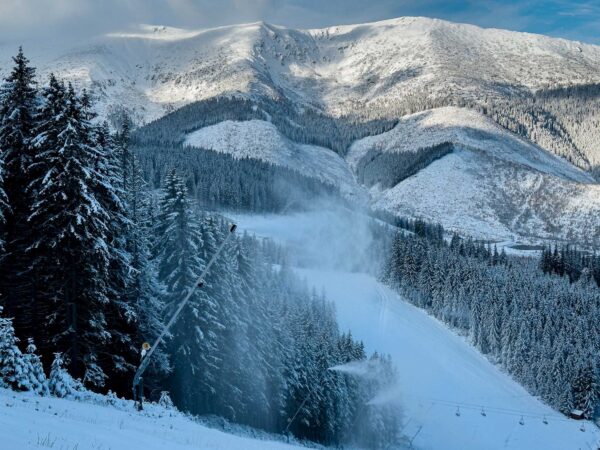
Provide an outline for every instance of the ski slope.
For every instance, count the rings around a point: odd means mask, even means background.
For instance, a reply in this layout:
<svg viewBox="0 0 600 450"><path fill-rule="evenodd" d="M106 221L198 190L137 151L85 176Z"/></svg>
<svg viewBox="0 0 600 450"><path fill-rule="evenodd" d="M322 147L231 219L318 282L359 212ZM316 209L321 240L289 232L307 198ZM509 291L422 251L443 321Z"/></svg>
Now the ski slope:
<svg viewBox="0 0 600 450"><path fill-rule="evenodd" d="M45 448L71 450L265 450L284 450L296 448L305 448L248 436L239 436L212 429L195 422L182 414L149 404L142 413L135 412L132 401L119 401L114 406L46 397L40 397L27 393L18 393L0 388L0 450L37 450Z"/></svg>
<svg viewBox="0 0 600 450"><path fill-rule="evenodd" d="M400 377L397 390L383 394L383 398L400 398L405 418L403 433L413 440L414 448L432 450L500 450L562 450L595 449L600 440L600 433L594 424L585 421L585 431L579 430L583 422L569 420L526 392L523 388L476 351L464 338L455 334L435 319L404 301L370 275L337 270L331 260L314 254L312 258L301 256L302 261L312 261L314 267L297 269L314 288L324 289L329 299L335 302L339 323L343 330L351 330L354 337L363 341L370 352L375 350L391 354L399 370ZM352 230L361 228L358 219L344 227L330 219L330 210L319 224L314 213L286 216L236 216L240 228L290 244L294 249L313 253L320 248L323 254L359 239ZM328 223L339 232L327 233Z"/></svg>

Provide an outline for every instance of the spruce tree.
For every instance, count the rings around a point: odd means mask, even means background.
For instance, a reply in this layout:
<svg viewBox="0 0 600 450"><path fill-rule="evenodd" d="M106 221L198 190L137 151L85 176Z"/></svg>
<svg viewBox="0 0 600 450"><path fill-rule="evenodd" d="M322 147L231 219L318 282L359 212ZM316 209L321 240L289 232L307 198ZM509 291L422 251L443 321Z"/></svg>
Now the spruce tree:
<svg viewBox="0 0 600 450"><path fill-rule="evenodd" d="M51 365L50 375L48 381L48 385L50 393L55 396L60 398L77 397L82 389L82 387L78 381L74 380L65 368L65 362L61 353L59 352L55 354L54 359Z"/></svg>
<svg viewBox="0 0 600 450"><path fill-rule="evenodd" d="M141 175L137 158L132 156L131 166L133 177L128 194L128 215L132 223L131 232L129 236L129 247L131 255L132 282L128 293L135 308L137 321L136 336L135 340L138 347L144 342L153 343L164 327L164 316L166 291L165 287L158 278L157 260L152 258L153 229L151 196ZM145 374L145 385L149 388L158 387L160 382L170 370L170 364L164 340L154 352L152 361Z"/></svg>
<svg viewBox="0 0 600 450"><path fill-rule="evenodd" d="M35 84L35 69L31 66L20 47L18 53L13 59L14 67L0 88L0 147L3 170L3 188L9 208L7 208L4 196L0 196L4 223L3 238L5 245L5 254L0 263L0 297L4 303L7 315L15 318L14 325L18 334L35 337L38 328L31 317L35 280L28 272L30 262L25 251L29 246L31 236L27 221L32 201L31 195L28 190L31 174L30 168L35 152L31 142L35 125L35 116L37 100L37 92Z"/></svg>
<svg viewBox="0 0 600 450"><path fill-rule="evenodd" d="M134 226L129 217L127 199L128 193L120 184L122 171L119 165L118 154L115 142L109 131L108 124L104 122L90 134L90 147L95 149L93 167L96 175L92 181L91 189L103 210L109 213L110 217L105 223L105 241L109 258L107 286L108 308L106 308L107 329L111 336L109 350L104 352L105 366L109 367L112 389L118 393L124 394L129 392L131 377L138 363L139 347L134 338L137 328L137 313L134 300L131 295L134 271L131 266L131 256L128 246L128 237L132 234ZM82 113L89 118L93 117L84 93L82 100Z"/></svg>
<svg viewBox="0 0 600 450"><path fill-rule="evenodd" d="M112 213L106 210L105 205L97 196L98 184L104 182L104 174L98 170L97 163L102 156L93 142L94 130L87 118L80 99L70 84L64 95L64 110L56 124L56 143L44 150L44 161L46 172L43 177L35 181L36 197L29 220L37 230L33 247L48 262L55 265L50 281L53 291L47 307L52 311L45 324L53 347L68 353L71 374L94 386L101 386L105 383L106 374L101 361L109 350L111 331L107 323L107 314L110 310L111 288L109 280L109 272L114 256L111 252L111 229Z"/></svg>
<svg viewBox="0 0 600 450"><path fill-rule="evenodd" d="M17 390L31 390L30 377L30 367L17 345L18 342L11 319L0 316L0 386L11 388ZM0 313L3 311L0 307Z"/></svg>
<svg viewBox="0 0 600 450"><path fill-rule="evenodd" d="M196 291L172 330L172 338L169 345L173 369L170 390L178 407L188 411L200 408L207 410L216 392L217 346L216 342L217 336L215 331L219 326L216 317L217 306L212 299L208 297L204 288ZM166 179L156 228L157 242L155 249L155 257L158 263L159 279L167 289L166 316L170 317L196 280L205 264L202 252L205 243L202 239L197 218L191 209L183 180L173 170Z"/></svg>
<svg viewBox="0 0 600 450"><path fill-rule="evenodd" d="M49 363L55 350L55 346L49 333L50 329L47 325L54 320L57 312L54 307L55 297L61 290L60 279L56 278L57 261L54 253L43 249L40 245L45 243L46 237L59 233L56 223L49 219L60 212L60 204L55 204L56 198L45 198L49 188L55 183L54 177L61 167L52 164L60 148L61 142L60 133L66 128L66 87L51 73L48 86L42 90L40 103L36 112L36 125L32 142L35 152L30 167L31 179L27 192L34 198L27 221L31 232L32 240L26 251L30 262L29 273L36 282L34 299L30 313L35 324L42 325L35 328L34 340L39 343L42 360ZM61 191L56 191L57 197Z"/></svg>
<svg viewBox="0 0 600 450"><path fill-rule="evenodd" d="M26 363L29 367L29 380L30 390L40 395L48 395L49 393L48 383L40 358L36 353L37 349L31 337L28 341L27 350L26 354L23 355Z"/></svg>

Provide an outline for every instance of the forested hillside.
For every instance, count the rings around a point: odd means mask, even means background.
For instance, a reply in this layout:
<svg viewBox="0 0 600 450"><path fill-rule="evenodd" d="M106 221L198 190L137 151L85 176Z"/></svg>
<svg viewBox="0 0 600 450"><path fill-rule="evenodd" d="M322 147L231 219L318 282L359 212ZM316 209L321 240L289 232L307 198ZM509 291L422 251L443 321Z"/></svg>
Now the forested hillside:
<svg viewBox="0 0 600 450"><path fill-rule="evenodd" d="M424 309L450 326L465 334L482 353L504 368L533 394L539 396L557 409L568 415L572 410L582 410L587 418L595 417L600 401L600 369L596 355L600 348L599 334L595 332L600 305L599 265L597 257L581 257L566 251L545 252L540 267L534 259L508 256L485 244L463 239L455 234L449 243L444 239L440 227L420 224L413 234L398 233L380 278L414 304ZM567 261L586 261L587 268L575 276L575 267L567 277L563 268Z"/></svg>
<svg viewBox="0 0 600 450"><path fill-rule="evenodd" d="M232 199L242 192L229 191L229 204L223 191L230 183L224 183L208 197L212 203L201 205L191 199L178 169L185 173L187 161L139 160L129 144L130 123L125 119L113 135L106 122L97 122L89 94L55 77L38 81L26 57L19 50L13 69L0 90L0 120L2 236L0 299L3 314L0 324L0 386L64 397L85 389L130 396L133 373L139 363L142 342L153 342L226 236L229 225L225 218L202 210L205 206L236 206ZM167 339L158 345L145 378L146 396L157 401L160 391L169 391L178 409L194 414L215 414L231 420L280 433L286 430L301 438L332 444L362 439L352 432L358 419L365 436L397 428L396 415L382 409L359 407L395 376L390 359L379 355L366 355L363 345L338 329L334 310L326 298L311 291L283 265L278 247L245 234L228 240L223 255L212 267L201 289L197 290ZM366 359L387 369L388 377L365 383L329 368ZM261 193L252 189L248 202L266 210L277 207L275 193ZM242 161L238 165L238 174L263 168ZM190 172L199 182L191 187L197 190L208 187L200 172ZM305 185L308 192L322 193L323 187L309 180ZM219 160L204 170L224 169L228 161ZM151 166L155 171L149 186L142 174ZM274 181L268 171L259 186L264 189ZM287 183L304 180L290 171ZM208 152L203 158L195 168L211 160Z"/></svg>

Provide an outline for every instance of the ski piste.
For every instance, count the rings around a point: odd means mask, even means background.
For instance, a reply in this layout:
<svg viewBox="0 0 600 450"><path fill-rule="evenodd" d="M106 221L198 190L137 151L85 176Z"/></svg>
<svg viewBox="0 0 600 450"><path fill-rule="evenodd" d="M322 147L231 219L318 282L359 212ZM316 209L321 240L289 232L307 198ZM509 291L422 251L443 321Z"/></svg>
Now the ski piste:
<svg viewBox="0 0 600 450"><path fill-rule="evenodd" d="M134 376L132 389L133 389L134 400L138 410L143 410L143 374L149 364L150 358L158 346L173 324L175 323L181 312L195 291L203 286L204 279L214 262L217 260L229 239L234 233L237 227L237 224L231 224L228 233L188 293L184 299L180 303L177 309L171 318L165 326L147 353L142 357L142 361Z"/></svg>

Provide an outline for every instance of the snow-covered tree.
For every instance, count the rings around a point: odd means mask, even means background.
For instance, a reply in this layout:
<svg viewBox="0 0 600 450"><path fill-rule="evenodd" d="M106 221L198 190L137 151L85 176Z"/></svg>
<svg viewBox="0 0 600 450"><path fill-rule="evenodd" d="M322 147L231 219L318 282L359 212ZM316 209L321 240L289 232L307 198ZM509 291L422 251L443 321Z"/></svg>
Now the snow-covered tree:
<svg viewBox="0 0 600 450"><path fill-rule="evenodd" d="M154 342L164 327L164 318L166 290L158 277L157 260L152 258L153 227L151 213L151 196L141 175L137 159L132 154L132 160L129 166L133 172L132 179L128 193L128 216L132 224L128 238L128 245L131 256L132 282L128 294L135 309L137 322L136 339L138 346L143 342ZM171 370L165 342L161 342L153 354L151 363L145 375L145 386L159 385L160 380Z"/></svg>
<svg viewBox="0 0 600 450"><path fill-rule="evenodd" d="M131 293L134 273L128 241L134 227L128 213L127 193L120 184L122 173L114 140L109 131L108 125L105 121L91 135L90 144L95 150L93 166L96 175L92 182L92 192L104 211L109 213L110 219L105 221L105 243L107 247L109 259L107 286L108 307L106 311L107 329L111 336L109 353L110 357L109 367L112 387L118 392L128 392L132 374L138 363L138 349L134 338L137 328L137 312ZM82 105L84 114L91 118L89 108L83 100Z"/></svg>
<svg viewBox="0 0 600 450"><path fill-rule="evenodd" d="M595 369L591 358L586 362L582 363L580 367L577 371L576 377L572 384L573 388L573 409L581 410L586 418L590 419L593 418L594 414L600 400L600 384L598 375Z"/></svg>
<svg viewBox="0 0 600 450"><path fill-rule="evenodd" d="M156 226L157 243L154 250L159 272L159 279L167 289L166 316L171 316L187 293L192 287L205 264L202 256L203 242L197 218L190 205L183 181L173 170L166 180ZM176 403L183 409L189 410L200 399L195 399L191 392L204 392L203 402L208 403L211 397L215 394L217 349L215 330L220 327L216 320L216 303L206 295L205 289L199 289L193 296L172 331L172 337L169 344L173 369L171 392Z"/></svg>
<svg viewBox="0 0 600 450"><path fill-rule="evenodd" d="M48 385L51 395L61 398L76 397L78 396L82 388L80 383L72 378L65 368L65 363L61 353L56 353L51 366L50 375L48 379Z"/></svg>
<svg viewBox="0 0 600 450"><path fill-rule="evenodd" d="M25 362L29 367L29 380L30 390L40 395L48 395L49 393L48 383L40 358L37 354L37 349L31 337L28 341L27 350L26 354L23 355Z"/></svg>
<svg viewBox="0 0 600 450"><path fill-rule="evenodd" d="M4 317L0 317L0 384L5 387L11 388L17 390L30 390L32 387L30 381L31 368L17 345L18 339L15 335L13 324L11 319Z"/></svg>
<svg viewBox="0 0 600 450"><path fill-rule="evenodd" d="M25 251L28 246L31 235L27 222L31 203L31 199L28 188L30 181L30 166L35 153L31 143L35 122L35 116L37 101L37 92L35 84L35 69L31 67L21 48L13 60L15 65L0 88L0 148L3 170L3 191L6 196L0 195L0 206L3 218L3 239L5 243L5 254L0 263L0 291L7 315L14 318L17 331L27 336L36 336L37 329L32 320L32 300L36 280L28 273L29 261Z"/></svg>
<svg viewBox="0 0 600 450"><path fill-rule="evenodd" d="M170 410L175 409L174 405L171 399L168 391L162 391L159 399L158 404L162 407L168 410Z"/></svg>
<svg viewBox="0 0 600 450"><path fill-rule="evenodd" d="M567 413L574 408L583 410L589 417L600 404L597 387L600 380L598 369L591 356L600 349L600 342L597 335L588 331L595 329L600 308L600 292L593 275L596 255L576 251L568 247L544 250L540 263L534 260L515 258L494 250L488 245L456 236L448 244L433 233L434 227L427 225L420 236L398 233L383 274L383 279L415 304L426 309L432 314L469 335L476 347L504 366L512 375L534 394L539 395L560 411Z"/></svg>
<svg viewBox="0 0 600 450"><path fill-rule="evenodd" d="M93 141L94 129L86 118L86 112L73 87L69 85L64 94L64 109L53 124L57 129L51 133L58 139L42 151L36 159L44 159L45 173L32 183L36 191L36 198L29 219L32 229L36 230L33 248L38 255L42 255L44 268L52 264L54 269L49 279L47 288L51 294L46 300L52 313L48 316L47 331L50 335L50 342L58 349L66 350L69 354L71 374L81 378L90 385L102 386L106 376L103 359L111 339L110 328L107 323L107 314L110 310L111 286L109 270L114 259L111 246L112 214L98 196L98 185L105 182L105 174L98 170L97 163L102 155ZM113 359L121 355L111 355Z"/></svg>

